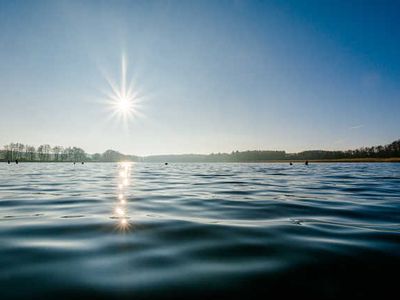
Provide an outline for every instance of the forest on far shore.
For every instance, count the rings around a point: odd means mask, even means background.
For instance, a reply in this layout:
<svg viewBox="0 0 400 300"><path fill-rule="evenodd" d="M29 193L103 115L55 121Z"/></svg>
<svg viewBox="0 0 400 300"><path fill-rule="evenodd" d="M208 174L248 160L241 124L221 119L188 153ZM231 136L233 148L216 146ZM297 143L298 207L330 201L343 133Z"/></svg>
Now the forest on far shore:
<svg viewBox="0 0 400 300"><path fill-rule="evenodd" d="M316 150L304 151L296 153L287 153L284 151L264 150L234 151L229 153L193 154L169 155L155 155L142 157L133 155L126 155L114 150L108 150L103 153L88 154L83 149L76 147L51 146L47 144L36 147L20 143L11 143L4 146L0 153L0 161L12 161L16 160L34 162L111 162L127 161L142 162L255 162L285 160L327 160L360 159L400 158L400 139L389 144L382 146L363 147L355 150L337 151Z"/></svg>

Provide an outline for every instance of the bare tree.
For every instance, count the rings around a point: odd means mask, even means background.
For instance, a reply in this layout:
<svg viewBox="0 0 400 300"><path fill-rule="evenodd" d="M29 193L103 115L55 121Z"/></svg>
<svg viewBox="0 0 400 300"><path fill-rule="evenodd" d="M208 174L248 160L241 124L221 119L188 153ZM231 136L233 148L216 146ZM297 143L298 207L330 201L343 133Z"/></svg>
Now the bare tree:
<svg viewBox="0 0 400 300"><path fill-rule="evenodd" d="M26 158L27 160L34 161L35 159L35 147L33 146L26 145L25 148L26 154Z"/></svg>
<svg viewBox="0 0 400 300"><path fill-rule="evenodd" d="M49 161L50 159L51 146L47 144L43 145L43 153L46 161Z"/></svg>
<svg viewBox="0 0 400 300"><path fill-rule="evenodd" d="M44 145L40 145L37 149L37 153L40 161L43 161L44 159Z"/></svg>
<svg viewBox="0 0 400 300"><path fill-rule="evenodd" d="M59 161L60 157L61 152L62 154L63 148L62 146L55 146L52 148L53 156L54 154L54 159L55 161Z"/></svg>
<svg viewBox="0 0 400 300"><path fill-rule="evenodd" d="M12 149L10 145L5 145L4 148L6 153L5 158L8 160L12 160Z"/></svg>
<svg viewBox="0 0 400 300"><path fill-rule="evenodd" d="M23 157L25 146L25 145L21 143L17 143L16 146L17 154L16 158L18 159L22 159Z"/></svg>

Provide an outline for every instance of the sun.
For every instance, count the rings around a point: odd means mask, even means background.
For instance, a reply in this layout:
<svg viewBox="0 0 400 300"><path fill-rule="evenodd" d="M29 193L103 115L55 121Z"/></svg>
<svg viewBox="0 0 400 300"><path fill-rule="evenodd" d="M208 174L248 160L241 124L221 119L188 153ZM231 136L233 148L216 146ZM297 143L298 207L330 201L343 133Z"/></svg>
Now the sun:
<svg viewBox="0 0 400 300"><path fill-rule="evenodd" d="M133 110L133 106L131 101L129 99L122 97L114 104L116 104L116 108L118 111L119 112L123 114L128 114Z"/></svg>
<svg viewBox="0 0 400 300"><path fill-rule="evenodd" d="M128 85L127 82L127 62L124 55L122 56L121 71L121 77L119 82L114 81L108 76L106 76L106 79L111 89L111 90L105 93L107 98L107 103L109 104L109 108L111 108L111 117L116 117L121 120L126 124L131 120L140 115L139 109L139 105L142 100L137 89L134 88L132 80Z"/></svg>

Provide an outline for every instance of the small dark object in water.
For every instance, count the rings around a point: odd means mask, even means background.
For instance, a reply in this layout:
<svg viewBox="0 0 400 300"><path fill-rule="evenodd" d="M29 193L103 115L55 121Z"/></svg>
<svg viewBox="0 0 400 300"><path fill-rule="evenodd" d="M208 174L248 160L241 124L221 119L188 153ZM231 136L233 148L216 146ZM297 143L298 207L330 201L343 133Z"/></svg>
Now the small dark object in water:
<svg viewBox="0 0 400 300"><path fill-rule="evenodd" d="M307 161L305 161L305 165L308 165L310 163Z"/></svg>
<svg viewBox="0 0 400 300"><path fill-rule="evenodd" d="M8 160L8 164L10 164L10 160Z"/></svg>
<svg viewBox="0 0 400 300"><path fill-rule="evenodd" d="M73 162L74 166L76 163L77 162Z"/></svg>
<svg viewBox="0 0 400 300"><path fill-rule="evenodd" d="M293 165L292 161L291 163L290 161L290 165Z"/></svg>
<svg viewBox="0 0 400 300"><path fill-rule="evenodd" d="M165 161L165 165L168 165L167 161L166 163Z"/></svg>
<svg viewBox="0 0 400 300"><path fill-rule="evenodd" d="M85 162L80 163L83 165L84 163Z"/></svg>
<svg viewBox="0 0 400 300"><path fill-rule="evenodd" d="M15 160L15 163L18 164L18 160Z"/></svg>

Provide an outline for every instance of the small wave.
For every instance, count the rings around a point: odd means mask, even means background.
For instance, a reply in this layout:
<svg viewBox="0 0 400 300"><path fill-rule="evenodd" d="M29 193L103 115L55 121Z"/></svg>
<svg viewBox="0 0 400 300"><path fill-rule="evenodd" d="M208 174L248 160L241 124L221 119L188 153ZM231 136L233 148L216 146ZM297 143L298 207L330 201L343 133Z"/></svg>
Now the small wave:
<svg viewBox="0 0 400 300"><path fill-rule="evenodd" d="M15 175L10 169L0 164L0 240L0 281L3 298L87 297L112 298L152 298L257 297L265 299L277 292L280 297L305 295L314 298L330 298L382 296L382 292L396 292L397 280L396 274L400 260L400 164L313 164L308 168L302 166L294 168L281 164L170 164L166 170L158 170L159 165L137 163L123 181L117 164L90 164L80 169L62 164L28 164Z"/></svg>

